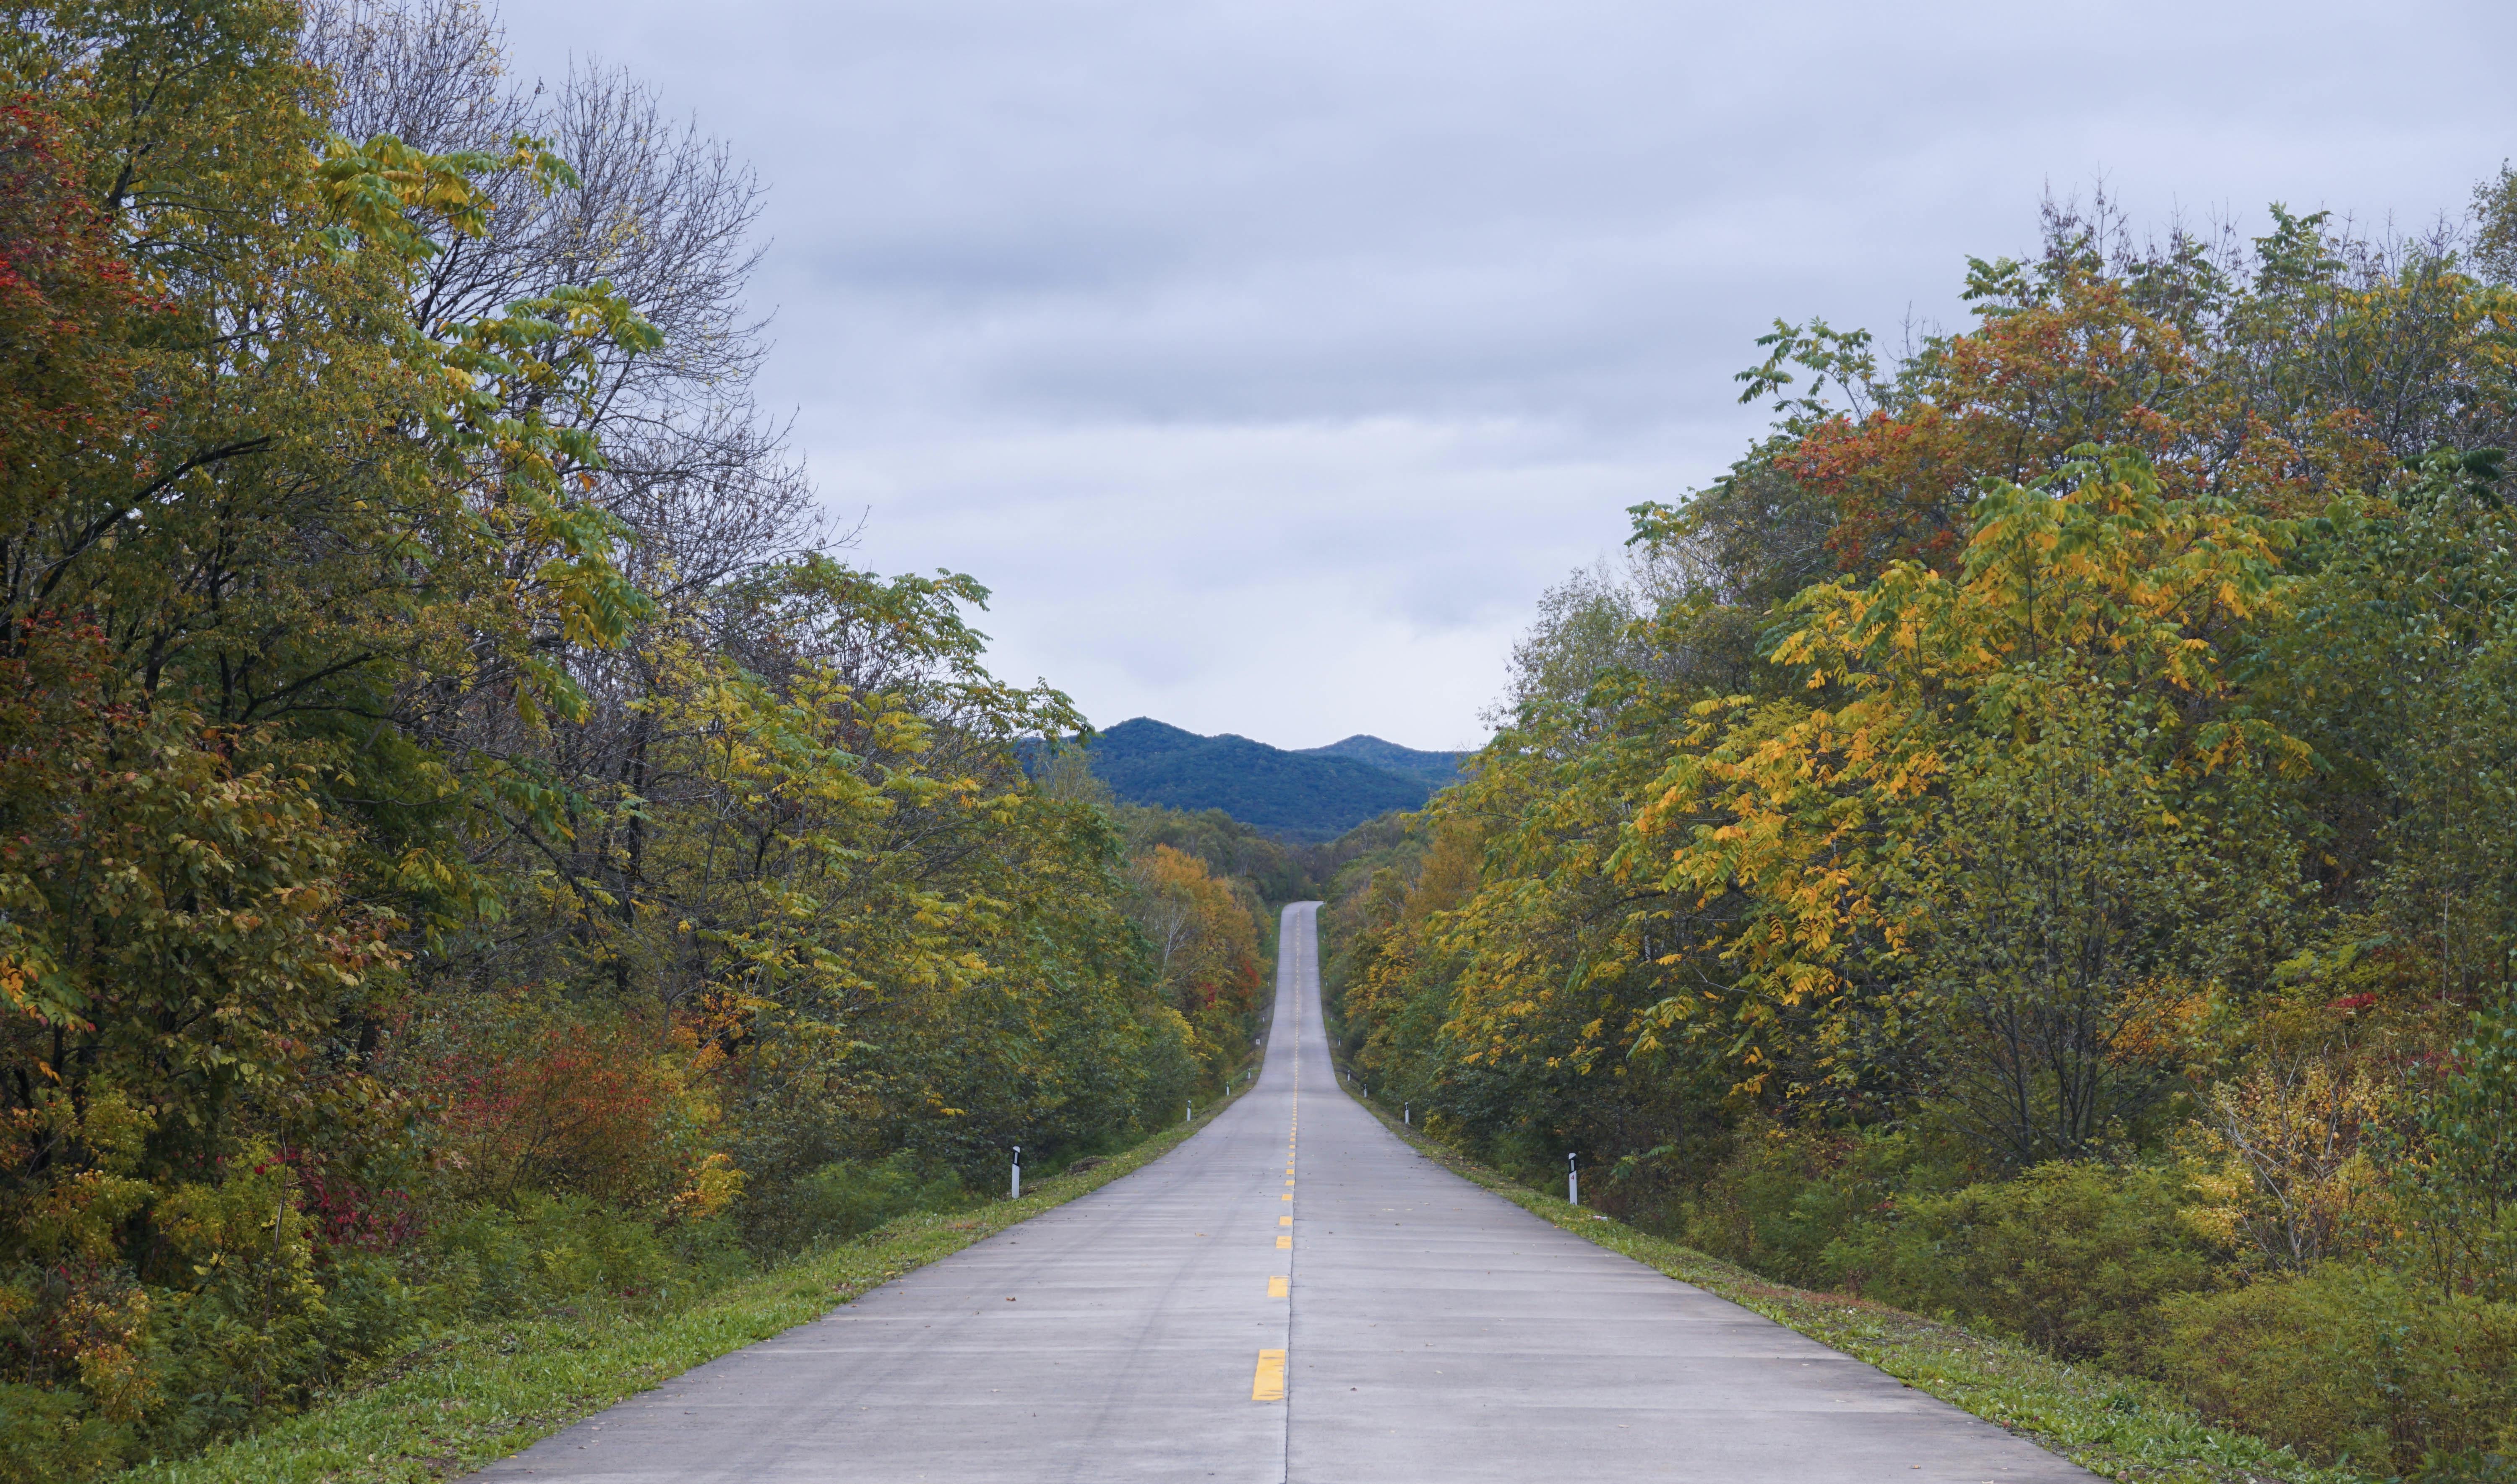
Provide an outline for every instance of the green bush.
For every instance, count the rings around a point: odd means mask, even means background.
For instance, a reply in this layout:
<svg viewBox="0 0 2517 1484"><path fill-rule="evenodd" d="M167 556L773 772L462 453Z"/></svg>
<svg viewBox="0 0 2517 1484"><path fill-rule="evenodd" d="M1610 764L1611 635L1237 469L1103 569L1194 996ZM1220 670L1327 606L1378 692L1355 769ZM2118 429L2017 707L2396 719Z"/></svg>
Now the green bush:
<svg viewBox="0 0 2517 1484"><path fill-rule="evenodd" d="M1889 1191L1860 1157L1862 1141L1856 1137L1805 1133L1753 1124L1740 1130L1732 1153L1683 1208L1682 1237L1688 1245L1739 1263L1769 1277L1806 1287L1824 1283L1823 1256L1831 1243L1883 1208Z"/></svg>
<svg viewBox="0 0 2517 1484"><path fill-rule="evenodd" d="M2171 1375L2203 1411L2313 1457L2385 1466L2437 1479L2493 1478L2490 1455L2517 1447L2517 1305L2448 1293L2371 1264L2332 1262L2293 1277L2268 1279L2229 1293L2169 1297L2162 1304Z"/></svg>
<svg viewBox="0 0 2517 1484"><path fill-rule="evenodd" d="M465 1208L446 1220L434 1235L433 1306L444 1319L580 1300L655 1302L698 1280L693 1265L654 1224L583 1197L530 1194L511 1208L485 1205Z"/></svg>
<svg viewBox="0 0 2517 1484"><path fill-rule="evenodd" d="M0 1484L50 1484L96 1474L125 1461L130 1430L94 1414L86 1398L76 1391L32 1385L0 1383Z"/></svg>
<svg viewBox="0 0 2517 1484"><path fill-rule="evenodd" d="M908 1154L896 1154L878 1163L837 1161L775 1189L758 1192L744 1202L741 1216L745 1238L755 1250L779 1253L797 1251L815 1243L844 1241L900 1216L921 1210L948 1210L968 1203L968 1195L958 1172L926 1174Z"/></svg>
<svg viewBox="0 0 2517 1484"><path fill-rule="evenodd" d="M1975 1173L1946 1138L1912 1132L1791 1130L1754 1120L1737 1131L1729 1154L1691 1196L1680 1202L1680 1235L1687 1244L1776 1279L1812 1288L1841 1281L1832 1248L1893 1218L1899 1199L1964 1187Z"/></svg>
<svg viewBox="0 0 2517 1484"><path fill-rule="evenodd" d="M2166 1296L2216 1289L2218 1251L2179 1215L2192 1197L2184 1178L2169 1169L2057 1163L2030 1168L2015 1179L1972 1185L1946 1194L1903 1197L1892 1203L1890 1218L1852 1226L1825 1247L1818 1263L1825 1281L1897 1306L1953 1318L2040 1345L2066 1358L2103 1358L2120 1369L2150 1372L2161 1331L2156 1305Z"/></svg>

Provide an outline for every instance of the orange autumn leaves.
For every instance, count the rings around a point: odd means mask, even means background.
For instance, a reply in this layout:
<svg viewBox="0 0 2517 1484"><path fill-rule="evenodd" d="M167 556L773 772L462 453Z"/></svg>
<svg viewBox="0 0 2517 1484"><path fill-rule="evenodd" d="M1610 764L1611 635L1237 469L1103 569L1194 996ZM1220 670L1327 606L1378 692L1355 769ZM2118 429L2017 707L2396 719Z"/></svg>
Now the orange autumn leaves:
<svg viewBox="0 0 2517 1484"><path fill-rule="evenodd" d="M1935 340L1887 383L1874 378L1865 337L1839 336L1822 325L1777 325L1775 358L1751 378L1751 394L1789 385L1788 361L1845 385L1856 405L1836 413L1806 398L1774 466L1822 498L1836 517L1829 543L1843 571L1867 574L1900 560L1946 567L1967 549L1969 513L1984 481L2027 482L2054 468L2078 445L2103 444L2145 456L2169 498L2216 495L2267 514L2311 515L2337 494L2384 485L2410 441L2462 443L2467 404L2398 405L2408 366L2445 383L2505 391L2517 297L2430 261L2352 282L2353 271L2318 235L2324 220L2277 214L2277 232L2257 244L2264 264L2247 291L2193 256L2131 277L2110 270L2086 244L2035 266L1974 262L1967 294L1983 315L1972 332ZM2286 343L2316 367L2312 377L2263 353L2263 345Z"/></svg>
<svg viewBox="0 0 2517 1484"><path fill-rule="evenodd" d="M1134 858L1130 869L1131 915L1149 942L1162 988L1173 1004L1185 1015L1217 1008L1238 1012L1254 1007L1259 981L1256 929L1246 906L1237 898L1230 882L1214 874L1200 858L1160 843Z"/></svg>

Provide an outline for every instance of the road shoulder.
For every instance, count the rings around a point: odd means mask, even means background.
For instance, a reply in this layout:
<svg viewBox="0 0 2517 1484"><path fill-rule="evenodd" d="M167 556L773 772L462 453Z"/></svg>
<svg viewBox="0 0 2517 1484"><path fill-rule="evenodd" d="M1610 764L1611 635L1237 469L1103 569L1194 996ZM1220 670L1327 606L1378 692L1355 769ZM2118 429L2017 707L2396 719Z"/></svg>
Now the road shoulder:
<svg viewBox="0 0 2517 1484"><path fill-rule="evenodd" d="M2283 1448L2210 1424L2161 1386L2056 1359L2042 1351L1847 1295L1794 1289L1535 1190L1429 1141L1372 1103L1354 1099L1393 1134L1429 1160L1574 1235L1775 1321L2105 1477L2144 1484L2380 1484L2376 1476L2306 1463Z"/></svg>

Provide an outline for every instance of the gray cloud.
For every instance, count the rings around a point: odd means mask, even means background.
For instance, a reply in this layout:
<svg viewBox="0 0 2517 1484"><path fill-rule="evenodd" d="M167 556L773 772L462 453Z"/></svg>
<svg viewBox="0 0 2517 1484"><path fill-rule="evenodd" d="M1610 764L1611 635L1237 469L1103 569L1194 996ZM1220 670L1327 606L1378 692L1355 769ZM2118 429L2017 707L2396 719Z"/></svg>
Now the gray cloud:
<svg viewBox="0 0 2517 1484"><path fill-rule="evenodd" d="M863 558L891 569L957 567L992 585L999 665L1065 685L1103 722L1138 713L1299 746L1366 730L1424 746L1470 740L1514 633L1541 587L1623 539L1625 504L1676 494L1724 468L1761 422L1728 380L1772 317L1816 314L1892 333L1906 316L1955 321L1963 257L2027 248L2040 194L2107 185L2145 223L2257 216L2268 199L2422 226L2517 148L2517 113L2462 61L2509 55L2517 11L2504 4L1765 5L1383 3L803 3L510 0L507 16L519 70L557 71L574 51L628 65L757 163L773 189L761 299L779 311L768 395L789 403L832 505L870 514Z"/></svg>

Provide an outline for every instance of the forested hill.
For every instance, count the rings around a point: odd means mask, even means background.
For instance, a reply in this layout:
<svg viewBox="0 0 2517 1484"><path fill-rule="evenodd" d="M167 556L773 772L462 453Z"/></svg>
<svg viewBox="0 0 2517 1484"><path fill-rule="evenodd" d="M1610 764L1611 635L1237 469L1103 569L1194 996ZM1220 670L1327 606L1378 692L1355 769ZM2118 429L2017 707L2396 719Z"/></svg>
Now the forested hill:
<svg viewBox="0 0 2517 1484"><path fill-rule="evenodd" d="M1135 718L1099 733L1088 748L1090 770L1123 801L1195 811L1217 808L1232 818L1290 839L1312 841L1331 839L1364 821L1393 811L1421 808L1436 787L1456 775L1459 754L1414 750L1363 735L1316 749L1285 750L1234 735L1205 737L1147 718Z"/></svg>
<svg viewBox="0 0 2517 1484"><path fill-rule="evenodd" d="M1298 755L1343 757L1404 776L1423 779L1436 788L1457 780L1463 753L1447 751L1430 751L1408 748L1368 735L1356 735L1323 747L1296 749Z"/></svg>

